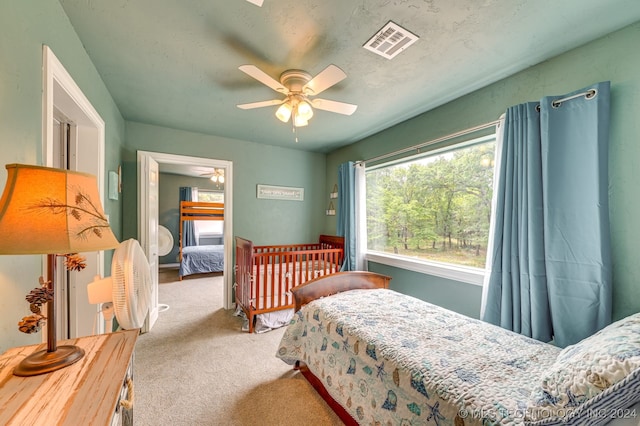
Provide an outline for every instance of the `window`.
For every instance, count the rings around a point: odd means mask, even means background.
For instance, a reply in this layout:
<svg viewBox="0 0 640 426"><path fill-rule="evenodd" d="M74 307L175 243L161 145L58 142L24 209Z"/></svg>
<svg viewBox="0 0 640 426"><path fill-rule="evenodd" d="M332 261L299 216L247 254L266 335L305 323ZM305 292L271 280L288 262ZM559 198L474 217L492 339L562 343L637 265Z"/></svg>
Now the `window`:
<svg viewBox="0 0 640 426"><path fill-rule="evenodd" d="M203 202L207 202L224 203L224 192L221 190L210 190L198 188L198 201Z"/></svg>
<svg viewBox="0 0 640 426"><path fill-rule="evenodd" d="M223 234L224 224L224 220L202 220L198 221L194 221L194 226L196 234L198 238L212 236L220 236ZM209 202L224 203L224 192L222 191L210 190L198 188L198 201L203 202Z"/></svg>
<svg viewBox="0 0 640 426"><path fill-rule="evenodd" d="M367 168L366 178L367 232L367 259L377 261L402 267L413 264L409 269L480 284L486 258L493 188L495 134L461 143L447 149ZM469 278L459 277L456 272L467 270L473 277Z"/></svg>

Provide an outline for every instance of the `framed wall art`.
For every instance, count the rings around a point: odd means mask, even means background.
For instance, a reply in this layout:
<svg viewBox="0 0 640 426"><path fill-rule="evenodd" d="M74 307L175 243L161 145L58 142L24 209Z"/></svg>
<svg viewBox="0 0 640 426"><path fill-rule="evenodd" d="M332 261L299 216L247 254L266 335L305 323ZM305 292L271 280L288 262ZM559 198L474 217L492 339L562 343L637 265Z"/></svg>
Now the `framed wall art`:
<svg viewBox="0 0 640 426"><path fill-rule="evenodd" d="M271 185L257 184L257 198L262 199L287 200L300 201L304 201L304 188L294 187L275 186Z"/></svg>

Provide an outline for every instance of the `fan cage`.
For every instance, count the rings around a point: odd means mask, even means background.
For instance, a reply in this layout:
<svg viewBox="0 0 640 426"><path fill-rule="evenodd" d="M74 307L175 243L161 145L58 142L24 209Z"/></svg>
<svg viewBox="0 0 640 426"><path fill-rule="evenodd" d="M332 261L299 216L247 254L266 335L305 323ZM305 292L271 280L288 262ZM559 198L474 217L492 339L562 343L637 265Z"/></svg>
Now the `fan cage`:
<svg viewBox="0 0 640 426"><path fill-rule="evenodd" d="M112 265L112 277L113 281L112 292L113 303L116 317L120 326L124 329L140 328L143 324L150 304L151 294L151 280L149 268L144 252L136 240L131 239L124 242L116 251Z"/></svg>

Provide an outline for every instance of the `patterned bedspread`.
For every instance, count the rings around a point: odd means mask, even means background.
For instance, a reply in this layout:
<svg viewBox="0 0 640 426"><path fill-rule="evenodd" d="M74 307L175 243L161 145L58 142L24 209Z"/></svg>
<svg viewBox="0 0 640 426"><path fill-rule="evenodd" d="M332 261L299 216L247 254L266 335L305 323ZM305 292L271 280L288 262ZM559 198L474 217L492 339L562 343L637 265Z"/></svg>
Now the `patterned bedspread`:
<svg viewBox="0 0 640 426"><path fill-rule="evenodd" d="M187 246L182 249L182 259L179 270L179 276L183 276L200 273L220 272L224 270L224 245L204 245L202 246Z"/></svg>
<svg viewBox="0 0 640 426"><path fill-rule="evenodd" d="M313 374L320 379L327 390L360 424L427 425L522 424L531 392L544 370L553 364L560 350L555 347L390 290L354 290L316 300L295 314L282 339L276 356L291 365L298 360L304 361Z"/></svg>

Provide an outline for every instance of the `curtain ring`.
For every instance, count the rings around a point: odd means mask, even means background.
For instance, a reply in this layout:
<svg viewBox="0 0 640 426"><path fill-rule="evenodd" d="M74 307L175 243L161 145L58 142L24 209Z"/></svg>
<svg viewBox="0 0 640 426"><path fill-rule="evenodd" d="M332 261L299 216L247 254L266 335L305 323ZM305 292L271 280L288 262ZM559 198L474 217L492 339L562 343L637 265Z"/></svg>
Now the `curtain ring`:
<svg viewBox="0 0 640 426"><path fill-rule="evenodd" d="M535 108L536 111L539 112L541 111L541 107L540 104L537 104Z"/></svg>
<svg viewBox="0 0 640 426"><path fill-rule="evenodd" d="M590 89L585 95L585 99L592 99L596 97L598 92L597 89Z"/></svg>

